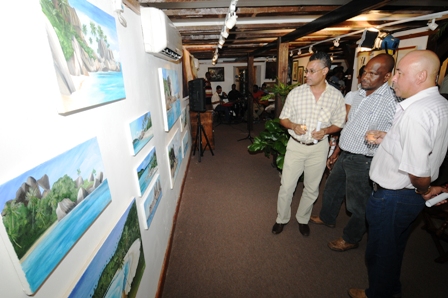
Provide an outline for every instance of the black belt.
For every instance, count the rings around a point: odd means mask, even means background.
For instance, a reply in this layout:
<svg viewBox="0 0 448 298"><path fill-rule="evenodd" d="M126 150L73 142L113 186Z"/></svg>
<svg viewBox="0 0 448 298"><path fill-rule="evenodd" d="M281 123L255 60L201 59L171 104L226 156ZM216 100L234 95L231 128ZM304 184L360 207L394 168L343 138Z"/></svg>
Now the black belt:
<svg viewBox="0 0 448 298"><path fill-rule="evenodd" d="M376 192L380 190L397 191L395 192L404 191L413 191L413 189L410 189L406 188L393 190L389 189L387 189L383 187L375 182L373 182L373 188L374 192Z"/></svg>
<svg viewBox="0 0 448 298"><path fill-rule="evenodd" d="M294 140L303 145L310 146L315 145L322 141L322 139L317 141L316 143L312 142L310 143L306 143L298 140L294 138L293 138Z"/></svg>

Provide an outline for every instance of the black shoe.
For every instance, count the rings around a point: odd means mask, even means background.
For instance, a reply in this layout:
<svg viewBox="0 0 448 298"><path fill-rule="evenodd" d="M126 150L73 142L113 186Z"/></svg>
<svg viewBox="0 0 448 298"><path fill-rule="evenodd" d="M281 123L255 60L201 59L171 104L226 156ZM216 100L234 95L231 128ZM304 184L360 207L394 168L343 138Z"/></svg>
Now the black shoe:
<svg viewBox="0 0 448 298"><path fill-rule="evenodd" d="M309 236L310 232L309 225L307 224L300 224L299 222L299 230L301 234L305 237Z"/></svg>
<svg viewBox="0 0 448 298"><path fill-rule="evenodd" d="M275 223L272 229L272 233L275 234L279 234L283 231L283 227L287 224L283 224Z"/></svg>

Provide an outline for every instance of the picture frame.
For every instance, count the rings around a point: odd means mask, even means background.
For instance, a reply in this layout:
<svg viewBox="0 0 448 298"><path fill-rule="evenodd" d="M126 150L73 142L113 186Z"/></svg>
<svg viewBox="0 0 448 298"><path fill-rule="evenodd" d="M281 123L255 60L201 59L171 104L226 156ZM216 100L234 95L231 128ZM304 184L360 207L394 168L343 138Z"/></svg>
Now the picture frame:
<svg viewBox="0 0 448 298"><path fill-rule="evenodd" d="M268 79L275 80L277 73L277 62L266 62L265 79Z"/></svg>
<svg viewBox="0 0 448 298"><path fill-rule="evenodd" d="M294 82L298 81L298 61L296 60L297 61L293 61L292 74L292 79Z"/></svg>
<svg viewBox="0 0 448 298"><path fill-rule="evenodd" d="M132 141L132 151L134 156L152 139L154 135L154 130L152 124L151 112L148 112L134 120L129 124Z"/></svg>
<svg viewBox="0 0 448 298"><path fill-rule="evenodd" d="M156 149L153 145L149 152L143 160L138 166L135 173L136 173L140 192L140 196L143 196L146 190L151 183L151 182L158 172L158 165L157 158Z"/></svg>
<svg viewBox="0 0 448 298"><path fill-rule="evenodd" d="M172 69L159 68L159 75L160 97L162 109L162 114L164 125L164 131L169 132L177 120L180 116L181 112L181 80L177 71Z"/></svg>
<svg viewBox="0 0 448 298"><path fill-rule="evenodd" d="M225 75L224 71L224 67L210 67L209 66L208 71L210 74L210 80L211 82L215 82L224 81Z"/></svg>
<svg viewBox="0 0 448 298"><path fill-rule="evenodd" d="M166 154L168 157L167 162L170 175L170 188L173 189L174 187L175 180L179 171L180 167L182 163L183 156L182 151L182 142L179 129L177 129L170 140L166 147Z"/></svg>
<svg viewBox="0 0 448 298"><path fill-rule="evenodd" d="M304 83L304 67L302 66L298 66L297 69L297 83L302 84Z"/></svg>
<svg viewBox="0 0 448 298"><path fill-rule="evenodd" d="M143 227L147 230L150 226L153 219L158 206L163 195L162 184L161 186L160 175L158 175L152 180L154 180L151 187L149 192L141 203L142 217L144 221Z"/></svg>

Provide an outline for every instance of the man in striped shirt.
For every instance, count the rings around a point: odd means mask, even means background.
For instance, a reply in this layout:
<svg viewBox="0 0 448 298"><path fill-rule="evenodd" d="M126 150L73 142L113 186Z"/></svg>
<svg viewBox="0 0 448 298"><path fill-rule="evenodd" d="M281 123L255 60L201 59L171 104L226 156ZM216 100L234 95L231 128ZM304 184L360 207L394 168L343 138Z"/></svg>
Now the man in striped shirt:
<svg viewBox="0 0 448 298"><path fill-rule="evenodd" d="M377 145L369 145L365 139L365 135L372 123L376 123L376 130L388 131L391 127L396 107L397 101L392 90L388 85L388 81L391 77L395 62L393 57L387 54L379 54L370 60L365 67L361 79L361 89L355 94L346 125L341 132L339 145L328 161L329 168L334 164L326 183L323 195L322 207L319 216L312 215L310 221L317 224L324 224L330 227L334 227L342 203L345 196L347 210L352 214L343 231L342 237L328 243L330 249L340 252L359 247L358 245L366 231L365 211L367 202L372 190L369 174L370 165Z"/></svg>
<svg viewBox="0 0 448 298"><path fill-rule="evenodd" d="M287 147L278 197L276 221L272 229L272 233L277 234L281 233L284 226L290 221L292 199L299 178L304 172L304 188L296 216L299 226L300 233L304 236L308 236L310 231L308 224L313 204L318 196L320 183L325 168L329 147L327 135L339 132L344 125L346 114L344 99L340 91L328 84L325 79L331 67L331 60L328 54L320 51L311 56L305 70L306 78L306 83L293 89L288 95L279 118L281 125L288 129L290 136Z"/></svg>

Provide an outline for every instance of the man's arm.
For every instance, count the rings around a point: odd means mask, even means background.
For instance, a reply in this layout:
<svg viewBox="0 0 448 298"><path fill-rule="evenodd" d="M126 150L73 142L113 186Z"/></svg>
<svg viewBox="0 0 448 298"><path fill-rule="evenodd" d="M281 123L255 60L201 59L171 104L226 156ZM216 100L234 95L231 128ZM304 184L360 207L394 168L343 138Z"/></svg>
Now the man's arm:
<svg viewBox="0 0 448 298"><path fill-rule="evenodd" d="M304 130L302 130L300 124L294 123L287 118L283 119L280 119L280 124L286 128L289 129L293 130L297 135L303 135L307 132Z"/></svg>
<svg viewBox="0 0 448 298"><path fill-rule="evenodd" d="M342 130L342 128L334 125L331 125L331 126L324 128L318 131L313 131L312 134L313 139L320 140L326 135L328 134L329 135L337 133Z"/></svg>
<svg viewBox="0 0 448 298"><path fill-rule="evenodd" d="M410 178L412 185L416 188L416 192L420 194L425 195L429 193L430 189L431 177L418 177L411 174L408 174Z"/></svg>

